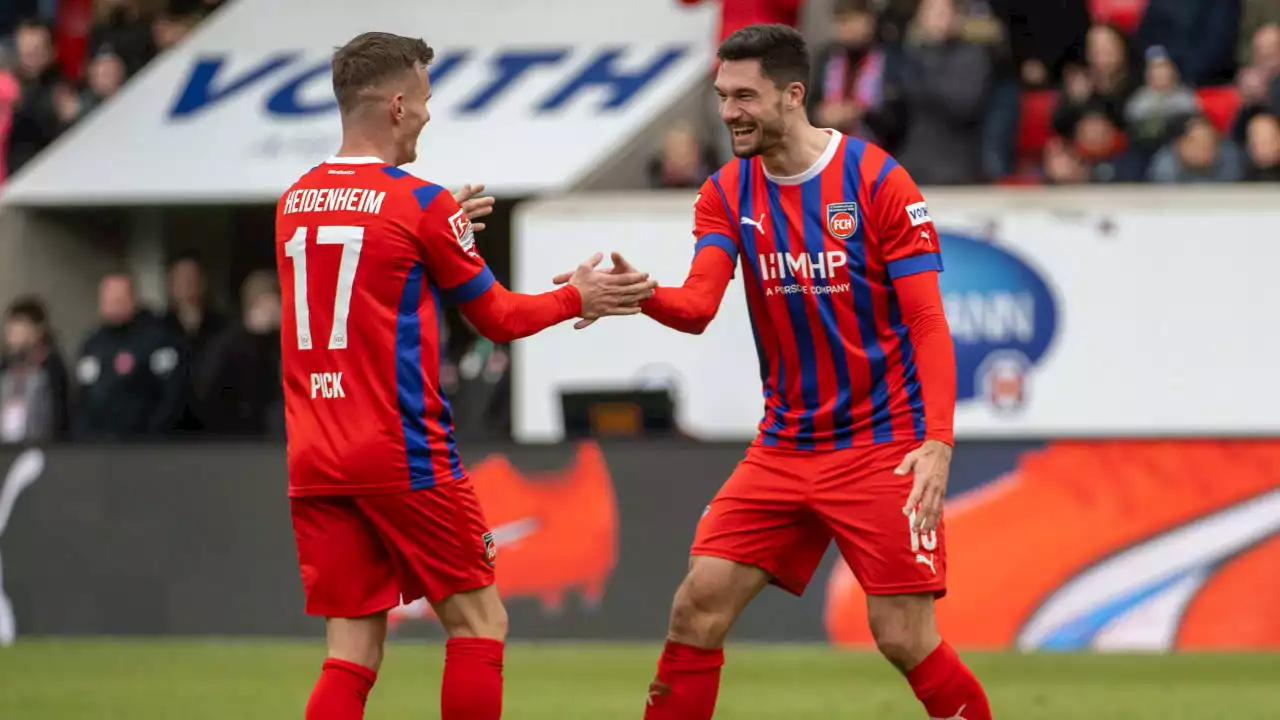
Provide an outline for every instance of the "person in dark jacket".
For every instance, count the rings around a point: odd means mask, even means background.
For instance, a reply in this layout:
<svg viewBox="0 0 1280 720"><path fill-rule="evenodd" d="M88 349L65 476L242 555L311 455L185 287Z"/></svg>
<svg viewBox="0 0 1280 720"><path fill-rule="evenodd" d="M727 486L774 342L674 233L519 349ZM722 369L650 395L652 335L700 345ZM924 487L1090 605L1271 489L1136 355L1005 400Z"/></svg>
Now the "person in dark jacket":
<svg viewBox="0 0 1280 720"><path fill-rule="evenodd" d="M212 341L223 333L229 325L228 318L217 309L209 299L207 274L201 257L195 253L186 253L177 257L170 265L168 276L168 310L164 318L171 331L184 339L186 355L192 367L199 366ZM183 411L176 427L179 431L194 433L204 430L197 411L194 388L188 386Z"/></svg>
<svg viewBox="0 0 1280 720"><path fill-rule="evenodd" d="M977 184L984 180L982 157L982 123L985 116L985 104L993 76L993 62L986 48L957 38L958 23L954 0L924 0L909 32L898 79L907 109L907 131L897 158L920 185Z"/></svg>
<svg viewBox="0 0 1280 720"><path fill-rule="evenodd" d="M1246 133L1246 143L1247 161L1245 175L1245 180L1251 182L1261 182L1280 183L1280 118L1271 113L1259 113L1248 122Z"/></svg>
<svg viewBox="0 0 1280 720"><path fill-rule="evenodd" d="M1236 70L1236 50L1238 39L1241 8L1240 0L1150 0L1135 35L1140 52L1154 46L1165 47L1185 79L1193 88L1231 82Z"/></svg>
<svg viewBox="0 0 1280 720"><path fill-rule="evenodd" d="M242 319L212 342L197 369L196 394L201 422L208 433L224 436L283 437L283 399L280 330L281 299L274 274L269 271L254 271L244 282L241 289Z"/></svg>
<svg viewBox="0 0 1280 720"><path fill-rule="evenodd" d="M173 430L182 412L187 366L183 340L153 313L138 307L132 279L128 275L114 274L103 278L99 292L99 311L103 324L86 339L75 368L79 395L72 421L73 437L80 440L120 440L161 436Z"/></svg>
<svg viewBox="0 0 1280 720"><path fill-rule="evenodd" d="M35 297L16 299L10 306L5 316L3 352L0 356L0 443L37 443L65 439L68 429L68 381L67 370L49 329L43 303Z"/></svg>

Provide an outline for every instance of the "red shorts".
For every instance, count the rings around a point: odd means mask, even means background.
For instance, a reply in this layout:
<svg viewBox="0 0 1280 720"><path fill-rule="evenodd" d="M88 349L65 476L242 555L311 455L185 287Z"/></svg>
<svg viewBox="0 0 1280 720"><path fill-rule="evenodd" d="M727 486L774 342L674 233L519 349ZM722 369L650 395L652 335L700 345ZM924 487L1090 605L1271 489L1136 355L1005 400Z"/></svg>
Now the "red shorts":
<svg viewBox="0 0 1280 720"><path fill-rule="evenodd" d="M796 595L802 594L833 539L865 592L872 595L931 593L940 598L946 593L946 551L942 523L935 532L921 535L912 532L908 517L902 513L913 484L912 476L900 477L892 472L918 443L894 443L880 446L820 452L753 446L711 503L700 521L691 554L711 556L760 567L771 575L773 583Z"/></svg>
<svg viewBox="0 0 1280 720"><path fill-rule="evenodd" d="M493 585L496 547L473 488L468 479L401 493L360 496L311 496L291 498L292 516L308 614L327 617L359 617L381 612L425 596L433 604L453 594Z"/></svg>

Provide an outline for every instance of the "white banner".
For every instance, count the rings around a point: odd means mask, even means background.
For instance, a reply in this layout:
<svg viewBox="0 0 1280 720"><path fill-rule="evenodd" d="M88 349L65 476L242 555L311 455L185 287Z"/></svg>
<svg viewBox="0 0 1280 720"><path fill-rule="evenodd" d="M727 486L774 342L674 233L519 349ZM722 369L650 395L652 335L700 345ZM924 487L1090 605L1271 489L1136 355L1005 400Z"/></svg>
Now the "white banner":
<svg viewBox="0 0 1280 720"><path fill-rule="evenodd" d="M421 139L419 161L405 169L449 187L485 181L493 191L510 195L569 188L627 144L638 132L706 78L713 51L716 9L706 4L690 8L672 0L612 3L595 0L474 0L462 3L439 0L237 0L211 18L188 41L151 64L112 101L85 120L8 184L3 200L19 205L64 205L271 202L298 176L337 150L341 135L329 68L332 51L362 31L381 30L423 37L438 53L430 71L433 82L432 119Z"/></svg>
<svg viewBox="0 0 1280 720"><path fill-rule="evenodd" d="M957 434L961 437L1280 434L1280 338L1275 317L1280 309L1280 194L1273 189L1166 189L1002 190L927 191L931 213L939 228L946 271L940 277L957 356L958 383ZM739 273L705 335L685 336L645 318L609 318L582 332L565 325L518 343L514 360L514 432L520 441L550 441L563 437L559 393L568 388L626 388L661 382L676 388L681 429L701 439L752 438L763 409L758 367ZM514 287L525 292L545 289L549 278L597 250L617 250L665 284L679 285L692 256L692 192L641 196L582 196L527 204L518 213L513 249Z"/></svg>

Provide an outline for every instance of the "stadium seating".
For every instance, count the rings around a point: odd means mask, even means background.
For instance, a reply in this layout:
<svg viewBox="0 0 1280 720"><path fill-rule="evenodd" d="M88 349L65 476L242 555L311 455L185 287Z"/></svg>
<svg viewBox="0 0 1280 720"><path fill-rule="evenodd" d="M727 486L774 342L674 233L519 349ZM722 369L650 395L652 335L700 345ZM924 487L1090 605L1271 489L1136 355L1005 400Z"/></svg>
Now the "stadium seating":
<svg viewBox="0 0 1280 720"><path fill-rule="evenodd" d="M1090 0L1089 5L1090 13L1095 22L1115 25L1126 33L1131 33L1137 29L1149 0Z"/></svg>
<svg viewBox="0 0 1280 720"><path fill-rule="evenodd" d="M1051 119L1058 102L1059 92L1050 90L1024 92L1021 101L1021 111L1018 135L1018 163L1020 167L1038 164L1047 141L1053 136ZM1239 109L1239 94L1233 86L1201 88L1197 93L1204 114L1221 132L1228 132Z"/></svg>

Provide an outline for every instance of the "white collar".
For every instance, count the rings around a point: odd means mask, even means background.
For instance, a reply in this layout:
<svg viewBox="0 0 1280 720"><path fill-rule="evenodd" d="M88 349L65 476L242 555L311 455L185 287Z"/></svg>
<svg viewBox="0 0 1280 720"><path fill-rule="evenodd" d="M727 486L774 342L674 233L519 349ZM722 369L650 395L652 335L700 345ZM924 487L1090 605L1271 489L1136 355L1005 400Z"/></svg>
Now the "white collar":
<svg viewBox="0 0 1280 720"><path fill-rule="evenodd" d="M376 164L386 164L382 159L375 157L339 157L335 156L327 160L324 164L353 165Z"/></svg>
<svg viewBox="0 0 1280 720"><path fill-rule="evenodd" d="M827 147L813 165L796 175L782 177L773 175L765 168L764 173L767 179L779 185L798 185L803 184L816 177L826 168L837 152L843 135L835 130L826 129L830 136Z"/></svg>

